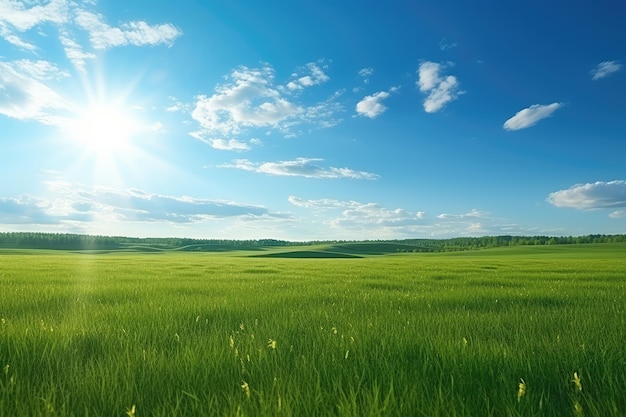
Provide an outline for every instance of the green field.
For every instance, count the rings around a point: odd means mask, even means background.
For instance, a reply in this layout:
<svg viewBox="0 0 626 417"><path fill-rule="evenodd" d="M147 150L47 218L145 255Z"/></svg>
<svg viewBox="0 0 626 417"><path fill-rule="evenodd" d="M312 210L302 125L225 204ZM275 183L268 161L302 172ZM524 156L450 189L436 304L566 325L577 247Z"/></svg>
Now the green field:
<svg viewBox="0 0 626 417"><path fill-rule="evenodd" d="M528 246L447 253L386 253L389 248L343 245L209 253L170 252L138 253L89 253L6 249L0 252L0 416L482 416L626 416L626 244L616 244Z"/></svg>

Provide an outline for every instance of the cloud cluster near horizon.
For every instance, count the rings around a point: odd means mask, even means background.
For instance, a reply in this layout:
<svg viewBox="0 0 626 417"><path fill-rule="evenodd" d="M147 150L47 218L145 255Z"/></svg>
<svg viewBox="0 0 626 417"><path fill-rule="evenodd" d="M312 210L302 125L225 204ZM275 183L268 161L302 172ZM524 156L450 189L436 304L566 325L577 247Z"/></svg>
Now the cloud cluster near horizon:
<svg viewBox="0 0 626 417"><path fill-rule="evenodd" d="M406 238L418 235L435 237L460 235L505 234L530 232L524 230L513 224L501 224L498 220L493 218L486 212L475 209L460 214L444 213L434 216L428 216L425 211L410 211L400 208L391 209L374 202L361 202L350 200L322 199L305 199L292 195L287 199L292 205L310 212L309 219L314 222L319 216L322 224L329 227L333 230L340 230L343 236L354 236L374 235L381 239L392 238Z"/></svg>
<svg viewBox="0 0 626 417"><path fill-rule="evenodd" d="M264 207L217 200L202 199L183 196L179 197L150 193L137 189L119 190L101 187L89 187L64 181L57 180L45 182L53 197L38 197L25 195L14 198L0 198L0 222L7 224L59 225L73 223L93 222L97 220L125 222L164 222L174 224L187 224L204 222L210 220L229 218L286 218L283 214L272 212Z"/></svg>
<svg viewBox="0 0 626 417"><path fill-rule="evenodd" d="M556 207L563 208L573 208L582 210L605 209L613 209L626 207L626 180L615 180L606 182L600 181L592 183L578 184L564 190L560 190L549 194L547 201ZM624 216L624 210L619 210L610 213L610 218L618 218Z"/></svg>

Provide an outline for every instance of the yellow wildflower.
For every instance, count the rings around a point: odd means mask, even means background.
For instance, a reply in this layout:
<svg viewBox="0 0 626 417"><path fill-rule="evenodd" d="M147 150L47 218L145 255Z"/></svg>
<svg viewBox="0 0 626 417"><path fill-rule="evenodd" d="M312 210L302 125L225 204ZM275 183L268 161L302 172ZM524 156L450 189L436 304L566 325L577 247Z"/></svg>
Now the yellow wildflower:
<svg viewBox="0 0 626 417"><path fill-rule="evenodd" d="M250 399L251 395L249 384L245 381L243 381L243 383L241 386L241 387L245 394L248 399Z"/></svg>
<svg viewBox="0 0 626 417"><path fill-rule="evenodd" d="M521 397L523 397L525 395L526 391L526 384L524 380L522 379L520 379L517 398L518 402L520 401Z"/></svg>
<svg viewBox="0 0 626 417"><path fill-rule="evenodd" d="M578 372L574 372L574 379L570 382L574 382L576 388L578 392L582 392L582 387L580 378L577 373Z"/></svg>

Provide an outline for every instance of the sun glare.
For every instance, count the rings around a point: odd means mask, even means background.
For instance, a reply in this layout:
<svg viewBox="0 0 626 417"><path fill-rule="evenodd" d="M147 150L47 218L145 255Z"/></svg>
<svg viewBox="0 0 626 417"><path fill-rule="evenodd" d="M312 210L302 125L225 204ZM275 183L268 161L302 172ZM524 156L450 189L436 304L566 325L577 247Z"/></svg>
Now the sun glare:
<svg viewBox="0 0 626 417"><path fill-rule="evenodd" d="M118 98L110 99L89 99L82 104L75 103L69 115L64 119L60 133L60 139L64 145L65 152L63 157L68 161L66 168L67 172L78 172L84 178L99 184L106 184L112 186L121 186L127 181L129 176L134 174L140 160L145 160L147 154L142 150L141 141L145 139L147 128L140 111L125 102L125 94Z"/></svg>
<svg viewBox="0 0 626 417"><path fill-rule="evenodd" d="M139 129L138 123L128 114L121 109L114 105L98 104L92 104L83 111L79 112L77 116L71 123L69 128L72 139L79 145L90 152L98 155L103 154L112 154L123 152L129 145L129 143L133 136Z"/></svg>

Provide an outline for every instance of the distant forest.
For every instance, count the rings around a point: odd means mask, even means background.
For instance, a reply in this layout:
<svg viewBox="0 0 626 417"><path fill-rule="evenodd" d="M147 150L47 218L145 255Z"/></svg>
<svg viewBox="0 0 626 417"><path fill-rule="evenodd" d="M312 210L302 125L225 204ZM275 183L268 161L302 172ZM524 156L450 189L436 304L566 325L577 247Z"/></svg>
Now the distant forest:
<svg viewBox="0 0 626 417"><path fill-rule="evenodd" d="M391 243L402 246L402 251L427 252L455 251L508 246L535 245L609 243L626 242L626 234L608 235L599 234L571 237L539 236L505 236L461 237L445 239L420 239L349 241L316 241L298 242L270 239L248 240L170 238L134 238L130 237L51 233L15 232L0 232L0 248L28 249L77 250L98 250L113 251L118 250L135 251L212 251L257 250L269 247L296 246L324 244L363 243Z"/></svg>

